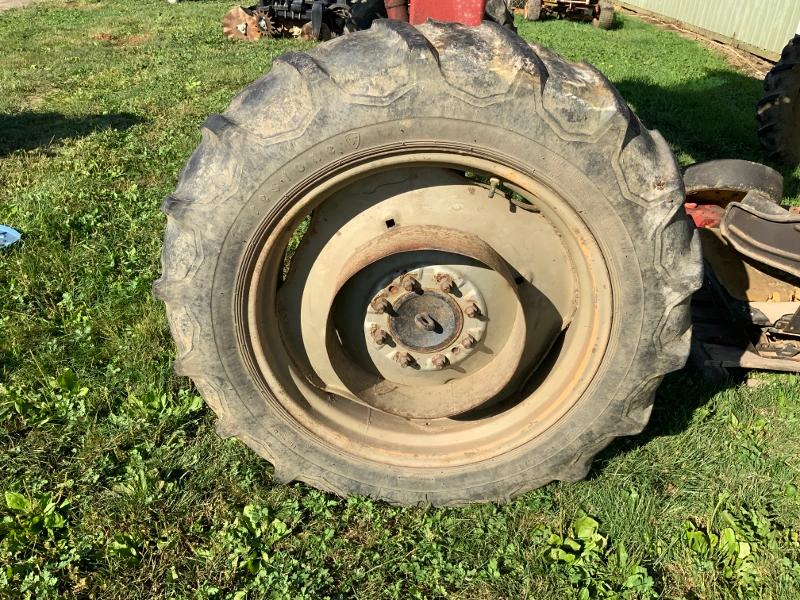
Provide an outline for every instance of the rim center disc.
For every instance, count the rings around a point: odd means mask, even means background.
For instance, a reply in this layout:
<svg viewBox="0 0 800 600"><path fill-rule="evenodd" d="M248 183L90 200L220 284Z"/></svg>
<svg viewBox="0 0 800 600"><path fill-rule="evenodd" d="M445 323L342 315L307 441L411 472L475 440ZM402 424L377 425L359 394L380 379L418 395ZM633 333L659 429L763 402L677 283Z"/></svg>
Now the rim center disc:
<svg viewBox="0 0 800 600"><path fill-rule="evenodd" d="M437 292L424 288L420 293L411 292L398 299L394 304L394 313L388 319L389 330L394 338L401 344L409 349L424 352L433 352L445 348L455 341L462 329L463 321L461 310L453 300Z"/></svg>

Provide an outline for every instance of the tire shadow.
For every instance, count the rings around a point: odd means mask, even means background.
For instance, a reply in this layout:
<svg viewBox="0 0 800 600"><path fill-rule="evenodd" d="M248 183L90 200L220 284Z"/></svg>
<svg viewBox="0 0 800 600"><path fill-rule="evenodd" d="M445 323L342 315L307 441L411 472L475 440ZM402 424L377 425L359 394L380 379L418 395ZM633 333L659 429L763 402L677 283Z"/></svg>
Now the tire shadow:
<svg viewBox="0 0 800 600"><path fill-rule="evenodd" d="M675 86L662 86L646 80L625 79L612 82L648 128L659 130L678 156L699 162L713 159L736 158L767 164L781 172L785 180L785 195L789 197L800 195L800 179L792 168L768 162L757 138L756 104L763 92L762 80L731 70L716 70Z"/></svg>
<svg viewBox="0 0 800 600"><path fill-rule="evenodd" d="M16 151L23 150L31 150L48 147L61 140L82 137L94 132L106 130L124 130L145 121L142 117L129 113L117 113L72 117L54 112L44 112L25 111L17 113L0 114L0 159Z"/></svg>
<svg viewBox="0 0 800 600"><path fill-rule="evenodd" d="M716 395L729 388L741 385L746 379L747 371L740 369L732 369L728 380L711 379L695 368L688 366L682 370L666 375L656 394L652 412L648 423L642 432L637 435L617 438L594 458L587 480L592 479L601 474L611 460L647 444L660 437L669 437L680 434L688 428L696 411L705 405Z"/></svg>

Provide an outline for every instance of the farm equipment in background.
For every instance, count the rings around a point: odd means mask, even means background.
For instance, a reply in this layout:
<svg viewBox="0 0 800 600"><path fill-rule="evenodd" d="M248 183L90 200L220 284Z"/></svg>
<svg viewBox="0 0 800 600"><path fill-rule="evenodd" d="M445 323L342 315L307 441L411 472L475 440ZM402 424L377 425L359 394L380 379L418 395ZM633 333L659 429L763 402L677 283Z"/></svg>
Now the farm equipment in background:
<svg viewBox="0 0 800 600"><path fill-rule="evenodd" d="M607 0L517 0L512 3L512 7L521 12L527 21L537 21L543 18L564 18L574 20L590 22L602 29L610 29L614 21L614 4Z"/></svg>
<svg viewBox="0 0 800 600"><path fill-rule="evenodd" d="M343 0L307 0L303 1L283 0L262 0L259 4L246 8L238 6L231 9L223 18L223 33L230 39L254 41L263 37L284 37L291 36L309 40L325 40L348 31L356 31L358 27L352 13L353 5L365 5L360 2L350 2Z"/></svg>
<svg viewBox="0 0 800 600"><path fill-rule="evenodd" d="M387 17L403 21L414 20L421 11L430 18L446 17L450 12L446 2L432 8L423 2L413 2L409 5L407 0L261 0L259 4L245 8L240 6L232 8L223 18L223 34L230 39L254 41L262 38L283 37L294 37L302 39L324 41L343 34L369 28L375 19ZM477 23L483 16L513 30L513 18L507 8L504 0L488 0L480 13L470 16Z"/></svg>
<svg viewBox="0 0 800 600"><path fill-rule="evenodd" d="M291 52L275 59L271 71L239 93L224 113L207 118L199 145L162 208L167 216L161 276L152 290L164 303L178 353L174 371L191 378L216 416L219 435L235 436L272 463L276 482L299 480L340 495L362 494L400 504L450 504L505 500L554 480L575 481L587 475L593 457L616 437L638 434L647 424L661 377L684 366L691 349L702 365L800 371L800 217L780 207L783 180L768 168L735 160L695 165L682 174L665 139L643 125L606 78L587 63L575 64L501 26L507 7L496 0L387 0L383 9L390 18L305 52ZM357 5L347 2L265 2L263 29L310 26L312 38L348 31ZM248 40L250 27L232 27Z"/></svg>

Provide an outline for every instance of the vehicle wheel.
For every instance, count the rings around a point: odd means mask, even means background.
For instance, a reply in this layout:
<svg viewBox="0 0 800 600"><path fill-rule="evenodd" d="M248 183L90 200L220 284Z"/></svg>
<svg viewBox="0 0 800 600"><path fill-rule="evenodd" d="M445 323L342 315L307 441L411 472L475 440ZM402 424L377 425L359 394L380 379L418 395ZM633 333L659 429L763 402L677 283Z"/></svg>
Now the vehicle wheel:
<svg viewBox="0 0 800 600"><path fill-rule="evenodd" d="M800 164L800 35L796 35L784 48L780 59L765 77L764 84L764 94L757 104L758 132L760 142L770 159L784 164L795 165Z"/></svg>
<svg viewBox="0 0 800 600"><path fill-rule="evenodd" d="M733 201L741 201L749 191L755 191L777 203L782 202L784 184L782 174L763 164L737 159L722 159L698 163L688 166L684 173L684 182L687 201L702 204L714 204L723 207Z"/></svg>
<svg viewBox="0 0 800 600"><path fill-rule="evenodd" d="M608 30L613 26L614 18L614 8L613 4L605 2L601 2L599 6L599 10L596 17L593 20L593 25L601 29Z"/></svg>
<svg viewBox="0 0 800 600"><path fill-rule="evenodd" d="M528 21L537 21L541 19L542 0L528 0L525 2L524 13L524 18Z"/></svg>
<svg viewBox="0 0 800 600"><path fill-rule="evenodd" d="M163 299L179 355L175 372L191 377L216 415L220 434L237 437L273 464L276 481L299 480L340 495L360 494L404 504L453 504L507 499L553 480L573 481L586 476L592 457L616 437L638 433L647 423L656 389L664 373L683 367L689 348L689 297L701 281L700 247L682 208L683 188L676 162L662 136L644 128L603 75L587 64L574 65L490 22L475 28L432 22L417 27L382 19L367 30L277 58L271 71L238 94L226 111L205 121L201 144L186 164L176 191L163 204L168 217L157 297Z"/></svg>

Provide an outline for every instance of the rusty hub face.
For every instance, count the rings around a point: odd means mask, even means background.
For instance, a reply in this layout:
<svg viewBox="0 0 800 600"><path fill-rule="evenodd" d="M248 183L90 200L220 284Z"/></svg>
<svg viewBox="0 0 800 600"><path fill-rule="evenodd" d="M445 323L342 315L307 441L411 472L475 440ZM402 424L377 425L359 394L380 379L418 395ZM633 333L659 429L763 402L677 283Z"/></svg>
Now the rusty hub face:
<svg viewBox="0 0 800 600"><path fill-rule="evenodd" d="M384 302L392 306L389 312L368 311L364 320L365 335L374 345L369 354L375 363L393 360L397 352L405 352L414 357L419 369L425 371L452 368L465 360L483 339L488 321L484 300L477 286L464 274L440 265L431 265L400 276L381 289L370 304L371 308ZM485 308L480 314L470 313L470 309L479 305ZM447 293L442 292L440 281L448 279ZM387 334L376 340L375 331ZM402 285L413 280L413 285ZM468 339L466 346L461 342Z"/></svg>
<svg viewBox="0 0 800 600"><path fill-rule="evenodd" d="M276 394L276 400L305 430L365 459L425 468L483 460L512 449L542 433L574 404L589 384L601 360L610 328L610 285L602 254L584 223L563 198L542 183L484 159L446 156L375 160L321 183L309 195L297 199L278 225L266 231L249 266L258 285L250 286L244 308L253 367ZM283 259L290 234L313 209L311 222L286 271ZM462 175L467 170L484 174L489 186ZM518 209L523 204L536 206L536 211Z"/></svg>

